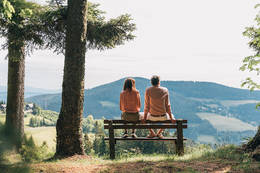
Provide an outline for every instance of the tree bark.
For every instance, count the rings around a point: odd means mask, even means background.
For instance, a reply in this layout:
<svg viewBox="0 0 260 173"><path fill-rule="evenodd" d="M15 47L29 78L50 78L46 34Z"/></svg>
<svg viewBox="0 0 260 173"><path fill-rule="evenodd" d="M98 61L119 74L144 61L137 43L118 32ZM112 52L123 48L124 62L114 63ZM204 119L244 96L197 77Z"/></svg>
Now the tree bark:
<svg viewBox="0 0 260 173"><path fill-rule="evenodd" d="M18 147L19 147L21 143L20 143L22 138L24 134L24 89L25 67L25 45L23 41L15 40L11 34L8 38L8 84L7 99L6 122L5 122L7 129L6 127L7 132L13 136L14 134L17 141Z"/></svg>
<svg viewBox="0 0 260 173"><path fill-rule="evenodd" d="M260 126L258 126L258 130L256 134L253 139L248 142L245 146L245 150L251 152L255 150L259 145L260 147Z"/></svg>
<svg viewBox="0 0 260 173"><path fill-rule="evenodd" d="M68 0L68 10L66 34L66 43L65 55L64 72L62 90L62 103L60 112L56 127L57 132L56 157L63 157L70 156L76 154L85 154L83 146L82 131L83 101L84 103L84 85L85 63L86 44L87 14L87 0Z"/></svg>

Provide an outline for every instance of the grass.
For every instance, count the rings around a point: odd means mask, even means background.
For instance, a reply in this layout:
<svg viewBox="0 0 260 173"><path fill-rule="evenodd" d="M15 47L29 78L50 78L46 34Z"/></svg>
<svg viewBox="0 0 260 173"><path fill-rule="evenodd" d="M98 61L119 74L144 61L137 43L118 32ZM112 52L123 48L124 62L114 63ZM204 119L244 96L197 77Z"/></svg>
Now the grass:
<svg viewBox="0 0 260 173"><path fill-rule="evenodd" d="M39 127L35 128L31 127L27 127L25 128L25 132L28 136L32 136L34 138L35 142L37 145L41 145L44 141L47 143L49 150L50 151L54 152L55 151L56 141L55 142L56 136L56 128L54 127Z"/></svg>
<svg viewBox="0 0 260 173"><path fill-rule="evenodd" d="M80 156L78 155L64 159L47 161L41 161L37 163L25 164L21 162L21 158L11 150L5 151L5 158L0 159L0 170L6 172L42 172L46 173L61 172L65 172L78 173L83 172L118 173L122 172L137 173L145 172L149 173L172 172L217 172L260 172L260 166L259 162L254 161L246 154L239 152L236 146L232 145L219 147L217 150L213 150L209 145L197 145L192 147L185 147L185 155L183 156L158 154L144 155L141 154L137 155L131 155L119 157L115 160L109 160L107 156L103 157L91 156ZM41 144L43 140L46 141L49 147L55 146L55 127L44 127L32 128L28 127L28 123L25 123L25 130L27 134L31 134L34 138L37 144ZM4 116L0 114L0 122L4 122ZM25 117L26 121L30 117ZM49 145L50 141L54 144ZM0 144L1 146L1 139Z"/></svg>
<svg viewBox="0 0 260 173"><path fill-rule="evenodd" d="M43 127L36 127L38 128L29 127L29 122L30 118L34 115L30 115L30 113L28 116L24 118L25 132L27 136L32 136L34 139L36 144L40 146L44 141L46 142L48 146L49 152L53 152L55 151L56 143L55 138L56 140L56 130L55 126ZM4 123L5 121L5 116L4 114L0 114L0 123Z"/></svg>
<svg viewBox="0 0 260 173"><path fill-rule="evenodd" d="M5 121L5 115L1 113L0 114L0 123L4 123Z"/></svg>
<svg viewBox="0 0 260 173"><path fill-rule="evenodd" d="M231 145L223 146L216 150L211 149L208 145L198 145L195 147L187 148L184 156L152 154L153 155L135 155L129 158L120 158L113 161L106 159L99 158L94 156L75 156L61 160L57 160L49 162L44 162L31 165L32 169L37 172L42 171L46 173L67 171L72 172L92 172L109 173L124 172L128 173L132 172L137 173L146 172L150 173L171 172L218 172L254 172L256 173L260 171L259 162L254 161L250 159L248 155L243 153L239 152L236 146Z"/></svg>
<svg viewBox="0 0 260 173"><path fill-rule="evenodd" d="M243 122L240 120L239 119L222 116L214 113L201 112L199 113L195 113L203 120L208 120L212 126L218 130L219 131L237 131L235 132L251 130L255 131L257 128L247 123Z"/></svg>

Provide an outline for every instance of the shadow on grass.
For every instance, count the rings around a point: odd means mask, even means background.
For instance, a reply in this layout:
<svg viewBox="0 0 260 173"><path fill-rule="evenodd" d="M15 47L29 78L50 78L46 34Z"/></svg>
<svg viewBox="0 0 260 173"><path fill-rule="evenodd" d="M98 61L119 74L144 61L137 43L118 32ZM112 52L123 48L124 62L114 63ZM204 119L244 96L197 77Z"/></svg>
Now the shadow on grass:
<svg viewBox="0 0 260 173"><path fill-rule="evenodd" d="M15 151L15 142L18 141L6 133L6 131L5 127L1 122L0 124L0 168L1 172L8 173L30 173L32 172L30 168L24 163L19 159L11 160L7 158L7 156L9 157L13 155L17 155L17 153Z"/></svg>
<svg viewBox="0 0 260 173"><path fill-rule="evenodd" d="M2 173L33 173L33 172L28 166L23 164L19 165L18 164L14 164L12 165L0 165L0 170L4 172Z"/></svg>

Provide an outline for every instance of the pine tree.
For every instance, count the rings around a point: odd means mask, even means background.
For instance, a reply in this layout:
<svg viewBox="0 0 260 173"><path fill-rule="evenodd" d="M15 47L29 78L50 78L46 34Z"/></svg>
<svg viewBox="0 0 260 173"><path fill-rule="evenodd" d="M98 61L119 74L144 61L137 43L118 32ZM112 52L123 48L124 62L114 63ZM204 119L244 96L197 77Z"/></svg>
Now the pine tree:
<svg viewBox="0 0 260 173"><path fill-rule="evenodd" d="M100 136L99 138L96 134L95 137L93 144L93 148L95 152L95 154L99 154L100 152L100 142L101 144Z"/></svg>
<svg viewBox="0 0 260 173"><path fill-rule="evenodd" d="M102 156L107 154L107 149L106 151L107 146L105 142L104 136L101 137L101 142L99 148L99 155L101 155Z"/></svg>
<svg viewBox="0 0 260 173"><path fill-rule="evenodd" d="M6 43L2 46L8 50L8 82L7 101L6 120L5 124L7 128L6 129L8 133L14 133L13 135L17 136L17 139L22 140L24 133L24 89L25 67L25 56L30 53L33 49L37 49L43 47L43 34L41 31L41 24L40 19L41 13L45 12L45 7L35 4L37 3L28 2L25 0L2 0L0 3L0 36L6 38ZM18 148L21 147L21 141L17 146Z"/></svg>
<svg viewBox="0 0 260 173"><path fill-rule="evenodd" d="M84 148L86 154L90 154L93 147L93 145L91 141L90 142L90 138L88 134L85 134L84 139L84 145L85 143Z"/></svg>

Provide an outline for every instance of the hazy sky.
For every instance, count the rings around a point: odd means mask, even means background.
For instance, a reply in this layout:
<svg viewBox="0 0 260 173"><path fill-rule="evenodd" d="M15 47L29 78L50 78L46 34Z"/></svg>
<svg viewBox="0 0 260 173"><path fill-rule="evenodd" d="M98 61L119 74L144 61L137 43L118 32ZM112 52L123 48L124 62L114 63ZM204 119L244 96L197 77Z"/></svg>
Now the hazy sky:
<svg viewBox="0 0 260 173"><path fill-rule="evenodd" d="M160 75L162 80L209 81L235 87L240 87L241 81L247 77L248 73L238 71L244 57L252 54L247 44L248 40L242 34L246 27L254 24L254 20L257 10L253 7L259 2L256 0L166 0L161 1L149 0L92 0L91 2L99 3L101 9L107 12L106 16L110 18L126 13L132 14L133 22L137 24L136 39L114 49L101 52L97 51L89 51L86 55L86 80L85 87L89 88L106 83L128 76L137 76L149 78L154 74ZM58 56L50 51L36 51L31 57L27 57L26 62L26 85L40 88L57 89L61 88L63 72L63 64L64 58L62 54ZM7 60L4 59L6 52L0 51L0 81L0 85L6 85L7 71Z"/></svg>

